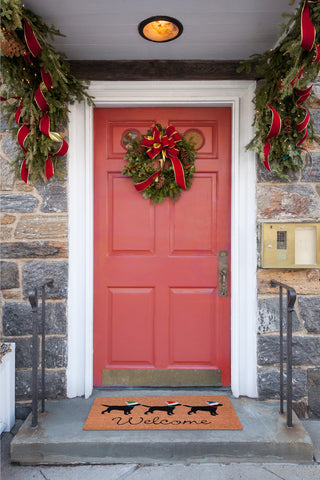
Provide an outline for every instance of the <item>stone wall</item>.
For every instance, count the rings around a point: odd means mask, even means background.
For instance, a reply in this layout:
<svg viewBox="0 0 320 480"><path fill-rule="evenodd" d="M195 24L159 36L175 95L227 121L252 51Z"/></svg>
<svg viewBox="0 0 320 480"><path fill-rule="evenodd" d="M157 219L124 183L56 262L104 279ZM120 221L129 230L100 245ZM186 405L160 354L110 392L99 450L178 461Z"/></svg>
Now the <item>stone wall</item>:
<svg viewBox="0 0 320 480"><path fill-rule="evenodd" d="M2 317L0 321L0 338L16 342L16 397L18 401L30 400L31 392L32 341L32 320L31 307L28 300L28 291L50 278L54 280L53 288L47 288L47 306L46 379L47 396L51 398L65 397L66 387L65 375L67 360L67 321L66 312L68 267L67 258L67 196L65 183L57 180L51 180L47 183L39 182L33 186L27 185L21 180L16 180L10 168L10 160L14 158L18 146L7 131L7 126L3 117L0 126L0 199L1 211L0 215L1 233L1 305ZM39 318L41 310L41 300L39 306ZM40 341L40 359L42 345Z"/></svg>
<svg viewBox="0 0 320 480"><path fill-rule="evenodd" d="M257 273L258 285L258 304L259 308L258 323L258 380L259 394L261 398L275 398L279 396L279 301L274 288L270 288L270 280L275 279L295 288L298 296L293 317L293 394L296 404L296 409L302 414L307 413L311 416L320 416L320 273L318 269L283 270L259 268ZM310 176L308 167L301 173L291 175L290 182L281 181L274 175L266 171L259 161L258 167L257 208L258 233L260 229L260 224L264 222L319 222L320 216L320 145L315 143L309 145L313 160L313 169ZM320 134L320 102L316 101L312 112L315 123L316 133Z"/></svg>

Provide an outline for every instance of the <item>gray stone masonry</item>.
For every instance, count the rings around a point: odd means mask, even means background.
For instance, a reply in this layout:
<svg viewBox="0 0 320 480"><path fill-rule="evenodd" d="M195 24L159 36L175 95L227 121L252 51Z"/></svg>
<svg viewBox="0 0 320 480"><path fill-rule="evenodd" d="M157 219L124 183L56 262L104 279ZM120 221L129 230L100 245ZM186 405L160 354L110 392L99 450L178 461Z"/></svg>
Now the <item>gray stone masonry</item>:
<svg viewBox="0 0 320 480"><path fill-rule="evenodd" d="M302 337L294 336L292 340L292 355L293 365L320 365L320 337ZM270 365L279 363L279 352L280 350L279 335L275 336L258 336L258 359L259 365ZM284 357L286 361L286 346L284 346Z"/></svg>
<svg viewBox="0 0 320 480"><path fill-rule="evenodd" d="M309 403L309 415L312 417L320 417L320 406L319 402L320 394L320 368L316 368L312 369L308 369L307 374L307 383Z"/></svg>
<svg viewBox="0 0 320 480"><path fill-rule="evenodd" d="M61 368L57 369L46 369L46 398L56 399L60 399L65 397L66 391L66 375L65 368ZM31 369L16 369L16 401L25 400L31 400L31 394L32 374ZM38 381L40 382L40 371Z"/></svg>
<svg viewBox="0 0 320 480"><path fill-rule="evenodd" d="M32 313L29 302L17 302L7 301L3 307L3 333L7 338L8 336L15 337L21 335L32 335ZM63 302L54 302L46 301L46 335L66 335L66 304ZM41 312L41 301L39 301L38 316L39 322L40 324Z"/></svg>
<svg viewBox="0 0 320 480"><path fill-rule="evenodd" d="M307 297L302 296L298 298L298 301L301 318L308 333L313 333L320 334L320 296Z"/></svg>
<svg viewBox="0 0 320 480"><path fill-rule="evenodd" d="M1 289L10 289L19 287L19 274L17 265L13 262L7 261L0 261L0 281Z"/></svg>
<svg viewBox="0 0 320 480"><path fill-rule="evenodd" d="M22 194L16 193L18 194L0 194L0 201L1 211L8 212L13 212L17 213L18 212L25 213L34 212L39 202L33 195L27 194Z"/></svg>
<svg viewBox="0 0 320 480"><path fill-rule="evenodd" d="M258 332L263 333L279 331L280 329L280 313L279 298L280 297L277 296L258 298ZM294 311L292 317L293 327L293 331L301 331L302 327L299 321L296 311ZM286 318L284 314L283 321L283 328L286 329Z"/></svg>
<svg viewBox="0 0 320 480"><path fill-rule="evenodd" d="M55 212L67 212L67 200L66 189L65 185L61 182L55 179L54 179L47 185L41 182L36 183L35 186L42 198L42 203L40 208L41 212L46 212L50 213Z"/></svg>
<svg viewBox="0 0 320 480"><path fill-rule="evenodd" d="M279 398L280 386L280 380L279 371L278 367L271 367L258 367L258 388L259 398L264 399ZM293 368L293 399L298 400L302 397L306 397L307 393L307 374L306 370L298 368ZM284 386L286 389L286 374L284 371Z"/></svg>
<svg viewBox="0 0 320 480"><path fill-rule="evenodd" d="M3 116L0 120L0 188L0 238L2 242L0 247L1 285L0 309L2 314L0 318L0 338L16 343L16 395L17 401L29 402L31 391L32 335L32 314L27 292L50 278L55 281L52 289L47 288L46 315L46 360L47 398L64 398L66 390L65 378L67 362L67 321L66 312L68 269L68 258L67 203L66 182L52 178L47 183L39 182L34 186L15 178L10 163L20 148L7 130L7 124ZM41 361L42 344L39 338L39 365ZM41 299L39 299L38 321L41 316Z"/></svg>
<svg viewBox="0 0 320 480"><path fill-rule="evenodd" d="M320 153L312 153L312 169L310 173L311 165L307 165L305 169L303 170L301 178L301 181L306 182L320 182Z"/></svg>
<svg viewBox="0 0 320 480"><path fill-rule="evenodd" d="M27 298L28 293L35 286L40 285L51 279L53 279L54 284L52 288L46 288L46 298L63 299L67 299L67 284L68 266L67 262L57 261L32 261L25 264L22 268L22 275L23 295Z"/></svg>

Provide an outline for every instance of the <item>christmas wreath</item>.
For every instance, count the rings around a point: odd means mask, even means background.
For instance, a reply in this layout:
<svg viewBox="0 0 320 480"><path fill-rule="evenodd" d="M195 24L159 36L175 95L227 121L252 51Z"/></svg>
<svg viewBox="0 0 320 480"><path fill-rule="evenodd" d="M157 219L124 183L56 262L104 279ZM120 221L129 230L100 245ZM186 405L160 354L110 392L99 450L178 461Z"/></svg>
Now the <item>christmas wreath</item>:
<svg viewBox="0 0 320 480"><path fill-rule="evenodd" d="M70 72L70 66L63 54L57 53L51 45L46 41L46 37L63 36L54 26L49 27L36 15L22 6L19 0L1 0L1 21L0 38L1 60L2 67L0 87L0 99L5 105L4 112L6 116L9 129L17 140L21 148L13 162L13 166L16 172L25 182L49 179L56 172L62 175L64 171L64 157L68 149L68 144L59 131L68 118L68 104L85 99L92 105L92 99L86 92L86 83L75 78Z"/></svg>
<svg viewBox="0 0 320 480"><path fill-rule="evenodd" d="M142 193L144 199L152 199L152 204L161 203L165 198L170 197L175 201L179 198L183 190L190 189L195 171L194 165L196 156L194 142L188 140L171 126L164 128L160 124L156 124L152 129L148 130L146 135L141 138L134 139L127 146L127 153L124 159L128 161L121 173L131 178L137 191Z"/></svg>
<svg viewBox="0 0 320 480"><path fill-rule="evenodd" d="M302 0L293 14L284 14L288 19L287 23L281 24L280 38L275 48L258 55L253 55L252 60L244 61L238 71L255 69L257 76L261 79L256 89L254 98L255 110L255 116L254 125L256 133L254 137L247 147L257 153L266 169L275 173L281 177L288 178L289 171L298 171L305 167L308 159L312 167L312 159L307 147L306 138L310 141L317 141L318 137L314 133L312 116L309 111L312 97L312 84L317 78L320 68L320 28L320 0ZM294 4L294 0L290 0L290 4Z"/></svg>

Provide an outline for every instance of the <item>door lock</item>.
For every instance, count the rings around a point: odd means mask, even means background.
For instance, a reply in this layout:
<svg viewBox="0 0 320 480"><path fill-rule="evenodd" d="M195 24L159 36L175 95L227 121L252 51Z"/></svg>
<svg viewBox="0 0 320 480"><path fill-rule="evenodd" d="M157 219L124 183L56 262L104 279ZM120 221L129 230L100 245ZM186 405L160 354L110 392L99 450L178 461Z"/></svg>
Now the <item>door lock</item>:
<svg viewBox="0 0 320 480"><path fill-rule="evenodd" d="M227 297L228 295L228 285L229 281L228 276L229 278L228 261L228 252L226 251L220 251L219 254L219 265L218 286L218 296L223 297Z"/></svg>

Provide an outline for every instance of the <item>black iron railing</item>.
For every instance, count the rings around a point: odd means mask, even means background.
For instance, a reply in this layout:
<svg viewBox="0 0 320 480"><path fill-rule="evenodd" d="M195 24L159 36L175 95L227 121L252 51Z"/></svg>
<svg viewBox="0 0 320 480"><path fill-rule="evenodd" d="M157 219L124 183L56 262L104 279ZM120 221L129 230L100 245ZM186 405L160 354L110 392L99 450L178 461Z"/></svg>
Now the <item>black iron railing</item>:
<svg viewBox="0 0 320 480"><path fill-rule="evenodd" d="M45 412L45 337L46 333L45 322L46 317L45 304L46 297L45 286L53 287L53 280L51 279L36 287L31 291L29 293L29 299L32 309L32 318L33 316L32 325L33 332L32 349L32 423L31 425L34 429L38 424L38 374L39 352L39 332L41 332L42 341L41 360L41 412ZM41 289L41 324L39 329L38 314L38 293Z"/></svg>
<svg viewBox="0 0 320 480"><path fill-rule="evenodd" d="M296 301L296 292L293 288L275 280L271 280L270 285L273 287L279 287L279 299L280 333L280 413L284 414L284 373L283 369L284 359L283 336L283 290L286 290L286 339L287 349L286 362L287 370L286 374L287 378L286 390L287 410L287 426L292 428L292 352L292 314L294 310L294 306Z"/></svg>

